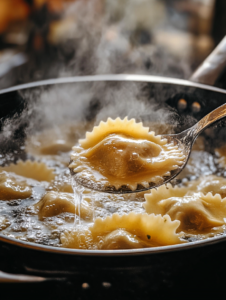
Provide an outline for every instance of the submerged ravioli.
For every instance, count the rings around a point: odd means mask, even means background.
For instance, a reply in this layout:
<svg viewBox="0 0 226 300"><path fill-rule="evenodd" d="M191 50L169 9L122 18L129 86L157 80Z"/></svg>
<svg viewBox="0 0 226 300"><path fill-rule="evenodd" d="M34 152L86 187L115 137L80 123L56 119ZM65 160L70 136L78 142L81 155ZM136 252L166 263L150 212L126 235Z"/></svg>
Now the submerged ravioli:
<svg viewBox="0 0 226 300"><path fill-rule="evenodd" d="M182 243L181 234L176 234L176 231L180 223L179 221L171 221L170 217L166 215L163 217L159 215L157 217L153 214L149 215L145 214L137 214L133 212L121 216L118 214L114 214L104 219L97 218L92 226L85 230L80 231L78 228L71 231L66 231L61 234L61 241L63 246L69 248L98 249L121 249L143 247L161 246Z"/></svg>
<svg viewBox="0 0 226 300"><path fill-rule="evenodd" d="M44 146L40 149L40 153L44 155L56 155L60 153L61 152L69 152L71 149L71 147L69 143L68 143L64 140L57 140L46 146Z"/></svg>
<svg viewBox="0 0 226 300"><path fill-rule="evenodd" d="M131 233L128 231L121 229L117 229L104 236L99 244L99 248L102 249L110 249L108 250L117 249L126 249L143 248L152 246L156 246L150 242L149 243L146 241L136 236L136 234Z"/></svg>
<svg viewBox="0 0 226 300"><path fill-rule="evenodd" d="M222 198L218 193L214 196L210 193L205 194L198 192L189 193L187 188L174 188L169 184L166 186L168 187L162 186L156 190L152 190L150 194L145 194L146 201L143 205L147 213L151 213L160 214L163 216L167 214L174 220L178 220L181 222L178 230L189 230L191 229L197 231L197 233L210 228L223 225L224 223L224 218L226 215L226 198Z"/></svg>
<svg viewBox="0 0 226 300"><path fill-rule="evenodd" d="M10 227L10 222L5 217L0 215L0 231L6 229L9 225Z"/></svg>
<svg viewBox="0 0 226 300"><path fill-rule="evenodd" d="M101 182L106 186L114 186L117 190L122 186L128 186L132 191L136 189L138 184L148 189L150 183L159 183L163 180L163 176L169 176L171 171L183 164L184 156L181 150L176 146L171 143L167 143L167 139L161 139L161 136L155 136L154 132L149 132L149 127L143 127L142 123L136 123L134 119L128 120L127 117L122 120L118 118L114 120L108 118L107 122L102 122L90 132L86 133L86 139L79 141L79 146L73 147L73 152L71 156L72 161L69 167L75 173L77 178L84 178L97 183Z"/></svg>
<svg viewBox="0 0 226 300"><path fill-rule="evenodd" d="M16 174L24 177L33 179L39 181L45 181L49 182L55 178L55 174L53 173L53 169L47 167L46 164L39 162L29 160L25 161L20 160L15 164L11 163L10 165L2 167L0 167L0 171L12 172Z"/></svg>
<svg viewBox="0 0 226 300"><path fill-rule="evenodd" d="M226 166L226 145L224 145L221 147L216 149L215 152L218 157L217 161L221 167L225 168Z"/></svg>
<svg viewBox="0 0 226 300"><path fill-rule="evenodd" d="M222 177L214 175L211 175L207 176L202 176L198 179L194 181L191 181L187 183L186 187L189 192L189 193L196 192L201 192L204 194L206 194L210 192L214 195L216 194L220 194L222 198L226 197L226 179Z"/></svg>
<svg viewBox="0 0 226 300"><path fill-rule="evenodd" d="M34 206L38 212L39 218L42 219L54 216L67 212L75 214L75 212L78 216L78 207L79 206L75 205L74 195L70 193L55 192L53 192L55 191L49 192L37 203ZM89 220L92 218L92 211L87 201L83 200L81 204L80 211L80 217L84 219Z"/></svg>
<svg viewBox="0 0 226 300"><path fill-rule="evenodd" d="M46 155L58 160L62 154L62 153L66 153L70 151L75 142L80 137L82 133L86 131L87 126L81 123L65 122L65 125L58 125L54 123L54 127L45 130L37 133L29 138L26 142L26 148L27 152L35 156L41 156Z"/></svg>
<svg viewBox="0 0 226 300"><path fill-rule="evenodd" d="M32 189L30 187L25 181L21 181L15 178L6 172L2 171L1 173L0 171L0 199L3 200L22 199L24 199L30 197L32 193Z"/></svg>

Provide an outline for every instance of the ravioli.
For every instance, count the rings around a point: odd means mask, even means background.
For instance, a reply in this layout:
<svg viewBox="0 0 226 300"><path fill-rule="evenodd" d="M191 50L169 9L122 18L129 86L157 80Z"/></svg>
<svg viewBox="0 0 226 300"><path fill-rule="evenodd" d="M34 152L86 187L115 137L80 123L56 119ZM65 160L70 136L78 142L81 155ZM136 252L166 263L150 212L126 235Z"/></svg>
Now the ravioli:
<svg viewBox="0 0 226 300"><path fill-rule="evenodd" d="M0 168L3 179L0 182L0 192L2 187L0 210L4 212L0 219L0 226L1 234L13 236L24 241L30 241L38 243L47 243L51 246L84 249L113 250L122 249L138 249L178 244L210 237L223 233L226 227L225 223L226 209L226 179L215 175L203 176L193 181L183 181L183 187L162 186L144 198L144 192L124 195L101 193L84 189L80 206L80 212L75 198L79 191L74 184L72 189L70 172L67 167L70 159L69 154L78 137L83 136L86 129L76 125L69 128L67 123L64 129L58 126L35 135L28 140L26 147L28 154L32 154L36 160L48 160L54 169L50 168L45 164L28 160ZM94 179L97 183L103 181L106 186L113 186L118 189L125 185L132 190L139 186L148 187L152 182L158 183L173 170L183 165L184 159L181 149L163 139L143 125L127 118L123 120L118 118L114 120L110 119L93 128L73 149L70 166L72 173L82 172L89 179ZM193 148L197 150L188 164L190 165L184 177L190 178L201 174L214 173L215 159L212 154L202 151L206 148L204 143L201 139ZM155 129L159 133L167 134L170 126L150 123L150 128ZM24 201L5 201L3 200L30 198ZM80 224L77 221L80 214ZM31 181L30 178L41 182Z"/></svg>
<svg viewBox="0 0 226 300"><path fill-rule="evenodd" d="M73 193L72 182L70 174L68 174L62 173L64 174L60 174L57 176L55 178L50 184L48 188L48 190L60 192Z"/></svg>
<svg viewBox="0 0 226 300"><path fill-rule="evenodd" d="M45 145L42 145L41 143L33 141L31 142L36 145L37 149L35 149L34 145L33 147L29 146L29 152L36 155L53 155L53 156L57 155L62 152L69 152L71 149L71 144L66 141L63 139L55 139L57 140L48 141L48 144L46 141Z"/></svg>
<svg viewBox="0 0 226 300"><path fill-rule="evenodd" d="M220 194L222 198L226 197L226 179L220 176L212 175L208 175L210 176L202 176L198 179L197 180L188 182L186 186L187 189L190 193L195 192L201 192L204 194L206 194L210 192L214 195L216 194Z"/></svg>
<svg viewBox="0 0 226 300"><path fill-rule="evenodd" d="M167 214L174 220L179 220L180 222L179 231L183 230L186 231L193 230L197 233L210 229L214 227L220 226L224 224L224 218L226 215L226 198L222 198L219 194L214 195L214 196L210 193L204 194L200 192L193 192L189 194L188 189L184 188L174 188L169 184L166 186L168 187L162 186L156 190L152 190L151 194L145 194L146 201L143 205L147 213L161 214L163 216Z"/></svg>
<svg viewBox="0 0 226 300"><path fill-rule="evenodd" d="M10 227L10 222L3 216L0 215L0 231L6 229L9 225Z"/></svg>
<svg viewBox="0 0 226 300"><path fill-rule="evenodd" d="M34 161L34 162L30 160L24 161L19 160L16 164L11 163L10 165L2 167L0 167L0 171L12 172L16 174L24 177L33 179L39 181L45 181L49 182L55 178L55 173L54 175L53 169L47 167L46 164L39 162Z"/></svg>
<svg viewBox="0 0 226 300"><path fill-rule="evenodd" d="M219 165L224 168L226 167L226 145L224 145L221 147L216 149L215 151L218 157L217 162L218 160Z"/></svg>
<svg viewBox="0 0 226 300"><path fill-rule="evenodd" d="M35 208L38 212L39 217L41 220L47 217L50 217L58 215L67 212L75 214L79 214L77 205L75 205L74 195L69 193L56 192L52 191L47 193L46 194L38 203L34 205ZM83 200L81 204L80 211L80 217L85 220L90 220L92 217L92 210L86 200Z"/></svg>
<svg viewBox="0 0 226 300"><path fill-rule="evenodd" d="M181 150L172 143L167 143L167 139L161 139L161 136L156 136L154 132L149 132L149 127L143 127L143 123L136 123L134 119L128 120L127 117L122 120L118 118L114 120L108 118L107 122L100 122L99 126L94 127L93 132L86 132L86 138L79 141L79 145L74 147L71 157L72 163L68 166L76 175L77 179L81 178L98 184L102 183L105 187L112 186L118 189L125 186L132 190L136 189L138 185L148 188L151 182L157 184L163 181L163 176L169 176L171 171L176 169L184 163L184 156Z"/></svg>
<svg viewBox="0 0 226 300"><path fill-rule="evenodd" d="M65 123L67 124L61 125L56 125L53 127L37 133L29 138L26 143L26 148L27 152L35 156L51 156L55 159L59 159L59 156L70 151L75 142L86 129L86 125L85 127L84 124L77 124L70 122Z"/></svg>
<svg viewBox="0 0 226 300"><path fill-rule="evenodd" d="M17 179L6 172L2 171L1 173L0 171L0 199L3 200L22 199L29 198L32 194L32 190L30 186L24 181Z"/></svg>
<svg viewBox="0 0 226 300"><path fill-rule="evenodd" d="M61 241L63 246L69 248L96 249L124 249L142 247L152 247L177 244L184 242L179 238L183 235L175 233L180 224L180 221L171 221L170 217L166 215L163 217L159 215L158 216L145 214L137 214L133 212L121 216L118 214L114 214L104 219L100 218L97 218L92 226L84 230L75 229L71 231L66 231L61 234Z"/></svg>

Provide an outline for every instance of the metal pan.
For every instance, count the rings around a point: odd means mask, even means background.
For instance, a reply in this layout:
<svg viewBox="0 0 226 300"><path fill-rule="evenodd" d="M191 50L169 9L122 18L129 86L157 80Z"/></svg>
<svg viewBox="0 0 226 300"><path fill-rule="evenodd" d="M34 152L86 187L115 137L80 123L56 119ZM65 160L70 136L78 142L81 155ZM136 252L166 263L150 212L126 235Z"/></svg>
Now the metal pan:
<svg viewBox="0 0 226 300"><path fill-rule="evenodd" d="M226 236L215 237L206 240L179 245L131 250L82 250L58 248L20 241L0 235L0 247L1 269L8 272L38 275L47 277L60 276L72 276L83 282L92 281L96 276L105 282L124 282L125 278L132 280L133 276L142 278L148 276L149 280L147 287L151 289L174 286L184 286L184 281L189 280L192 273L192 282L210 283L209 273L210 269L218 274L217 278L211 278L212 282L222 278L226 264L224 264L226 247ZM188 103L186 114L191 113L197 120L208 112L226 102L226 91L222 89L189 80L151 76L121 74L123 75L103 75L63 78L47 80L11 87L0 91L5 102L18 91L33 89L46 86L61 85L71 85L81 83L105 82L110 84L119 82L132 83L137 82L148 83L150 97L155 96L162 103L166 102L177 109L177 100L185 96ZM199 112L192 112L192 104L197 100L202 108ZM206 69L213 59L211 55L201 68ZM192 79L197 80L202 72L198 70ZM225 39L218 49L224 48ZM212 77L217 78L213 73L217 70L213 68ZM190 124L185 124L181 127L189 127ZM219 76L219 67L217 71Z"/></svg>

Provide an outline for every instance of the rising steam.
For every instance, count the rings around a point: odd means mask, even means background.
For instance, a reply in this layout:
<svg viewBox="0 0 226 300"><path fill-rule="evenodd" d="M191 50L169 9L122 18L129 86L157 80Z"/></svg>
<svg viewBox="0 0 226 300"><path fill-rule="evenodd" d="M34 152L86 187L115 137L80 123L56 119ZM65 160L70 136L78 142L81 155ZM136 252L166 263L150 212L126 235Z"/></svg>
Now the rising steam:
<svg viewBox="0 0 226 300"><path fill-rule="evenodd" d="M65 11L65 21L57 32L51 31L49 37L50 42L57 44L59 49L53 60L45 61L45 66L39 66L33 60L27 67L28 71L22 70L19 75L22 82L53 77L71 76L78 75L128 73L164 75L182 77L187 77L190 71L187 65L178 62L178 58L168 55L167 51L156 45L152 32L159 24L164 13L164 7L156 0L142 0L142 6L140 0L126 1L115 1L105 1L107 6L103 7L103 1L96 0L92 1L77 1ZM177 125L177 114L164 105L165 100L164 93L156 91L154 96L144 90L148 84L119 82L110 83L102 82L97 83L81 83L53 86L22 91L20 93L26 104L24 110L21 115L16 114L10 119L5 120L0 140L9 140L14 138L16 132L23 122L23 130L25 135L29 136L38 131L53 127L59 130L60 126L67 122L74 122L80 124L97 124L102 120L106 121L108 117L125 117L134 118L138 121L144 121L146 125L152 123ZM150 10L149 6L155 3L156 11ZM69 58L65 59L68 54L69 48L71 52ZM144 13L149 18L143 18ZM131 13L135 10L137 14ZM117 11L117 7L122 8Z"/></svg>

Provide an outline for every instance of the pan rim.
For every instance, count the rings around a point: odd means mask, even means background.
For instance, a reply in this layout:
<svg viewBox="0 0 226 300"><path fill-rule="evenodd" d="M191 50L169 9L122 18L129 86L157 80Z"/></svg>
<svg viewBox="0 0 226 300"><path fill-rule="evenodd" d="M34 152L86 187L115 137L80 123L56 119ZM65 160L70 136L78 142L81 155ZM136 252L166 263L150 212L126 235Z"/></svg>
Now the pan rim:
<svg viewBox="0 0 226 300"><path fill-rule="evenodd" d="M199 241L191 242L180 244L148 248L136 249L105 250L86 250L65 248L42 245L34 243L21 241L0 234L0 242L4 242L8 244L12 244L19 247L39 251L51 253L63 254L67 255L88 256L138 256L170 252L197 248L226 241L226 236L219 236ZM50 79L32 82L30 83L22 84L0 90L0 94L3 94L15 91L37 87L45 85L45 86L49 85L85 82L117 81L134 82L146 82L178 85L203 89L226 94L226 90L208 85L194 82L182 79L159 76L129 74L108 74L102 75L79 76Z"/></svg>
<svg viewBox="0 0 226 300"><path fill-rule="evenodd" d="M67 255L86 256L130 256L141 256L155 254L166 253L191 249L193 249L215 244L226 241L226 235L219 236L198 241L190 242L179 244L155 247L142 248L136 249L130 249L108 250L89 250L65 248L43 245L38 244L30 242L20 241L14 238L11 238L0 234L0 242L4 242L18 247L23 248L44 252L51 253Z"/></svg>
<svg viewBox="0 0 226 300"><path fill-rule="evenodd" d="M98 75L78 76L70 77L56 78L38 81L33 82L24 84L16 85L15 86L3 89L0 89L0 94L4 94L10 92L31 88L37 87L45 85L45 86L49 85L60 84L84 82L90 82L113 81L137 82L146 82L159 83L168 84L179 85L198 88L202 89L209 90L221 93L226 94L226 90L216 87L204 84L182 79L174 78L159 76L146 75L126 74L107 74L103 75Z"/></svg>

